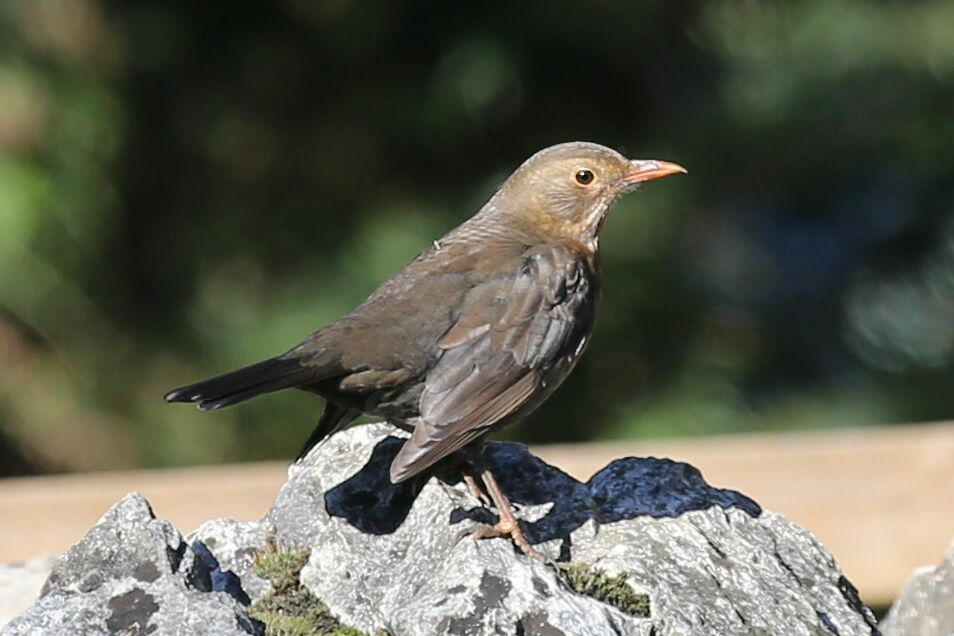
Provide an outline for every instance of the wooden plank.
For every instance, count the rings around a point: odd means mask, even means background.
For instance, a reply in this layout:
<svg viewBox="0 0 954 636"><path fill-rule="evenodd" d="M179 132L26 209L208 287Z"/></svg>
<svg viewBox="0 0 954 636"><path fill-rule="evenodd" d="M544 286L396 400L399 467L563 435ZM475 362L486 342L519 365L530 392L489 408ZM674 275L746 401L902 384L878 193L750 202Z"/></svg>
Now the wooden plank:
<svg viewBox="0 0 954 636"><path fill-rule="evenodd" d="M185 534L207 519L222 517L249 520L261 518L268 510L286 476L287 464L282 462L254 463L183 468L70 474L0 480L0 562L22 561L41 554L63 552L80 539L109 507L128 492L139 491L149 500L157 516L171 521Z"/></svg>
<svg viewBox="0 0 954 636"><path fill-rule="evenodd" d="M888 605L914 567L939 562L954 533L954 423L771 434L751 434L703 438L540 446L533 449L537 455L584 480L613 459L629 455L669 457L696 465L712 485L736 489L813 531L832 552L869 604ZM268 510L286 476L287 464L281 461L251 464L54 476L0 480L0 562L21 561L47 552L61 553L81 537L110 505L131 490L139 490L150 500L156 513L187 533L206 519L222 516L245 520L258 519Z"/></svg>

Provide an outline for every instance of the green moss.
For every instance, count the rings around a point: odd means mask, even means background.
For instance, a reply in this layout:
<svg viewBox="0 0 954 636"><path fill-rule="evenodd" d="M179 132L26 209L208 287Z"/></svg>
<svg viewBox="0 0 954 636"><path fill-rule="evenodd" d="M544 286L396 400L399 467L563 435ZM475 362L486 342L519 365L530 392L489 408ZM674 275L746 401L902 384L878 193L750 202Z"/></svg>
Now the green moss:
<svg viewBox="0 0 954 636"><path fill-rule="evenodd" d="M362 632L350 627L344 626L330 613L326 605L300 584L299 574L311 555L308 549L299 551L285 552L257 553L254 572L272 583L272 591L249 608L249 615L265 624L265 636L364 636Z"/></svg>
<svg viewBox="0 0 954 636"><path fill-rule="evenodd" d="M648 618L650 614L650 605L648 595L635 592L628 583L624 573L611 577L600 570L592 567L588 564L581 563L567 565L561 567L565 579L571 588L577 593L587 595L612 606L632 616Z"/></svg>
<svg viewBox="0 0 954 636"><path fill-rule="evenodd" d="M255 573L271 582L275 588L284 589L299 585L299 575L301 570L307 562L310 556L310 550L304 550L285 552L257 552L253 568Z"/></svg>

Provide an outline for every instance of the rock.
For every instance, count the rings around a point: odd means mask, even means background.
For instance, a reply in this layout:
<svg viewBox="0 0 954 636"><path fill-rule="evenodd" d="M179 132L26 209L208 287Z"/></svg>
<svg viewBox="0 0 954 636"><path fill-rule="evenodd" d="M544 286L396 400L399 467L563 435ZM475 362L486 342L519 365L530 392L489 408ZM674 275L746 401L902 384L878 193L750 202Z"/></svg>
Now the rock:
<svg viewBox="0 0 954 636"><path fill-rule="evenodd" d="M243 634L260 632L261 628L249 618L246 609L248 598L236 598L228 593L243 595L237 577L230 591L227 584L216 585L217 568L212 554L188 546L172 524L155 518L146 500L137 493L132 493L113 506L89 533L56 563L36 603L5 626L3 635L28 634Z"/></svg>
<svg viewBox="0 0 954 636"><path fill-rule="evenodd" d="M914 572L905 584L898 598L881 624L884 636L916 635L921 636L949 636L954 633L954 545L952 543L943 562L937 566L920 568Z"/></svg>
<svg viewBox="0 0 954 636"><path fill-rule="evenodd" d="M270 583L254 572L256 555L266 544L272 534L263 522L241 522L230 519L214 519L204 523L186 538L186 542L194 547L200 545L207 551L215 555L218 565L218 570L213 570L217 577L224 577L226 573L230 573L229 581L240 579L243 590L251 598L258 599L270 591ZM219 586L223 590L226 585L224 580Z"/></svg>
<svg viewBox="0 0 954 636"><path fill-rule="evenodd" d="M740 632L862 634L874 633L874 620L832 558L810 534L740 494L708 486L694 467L666 460L629 458L613 462L584 485L530 455L524 447L513 444L488 444L486 460L513 501L520 506L528 537L555 560L587 564L610 575L624 573L631 589L648 595L651 617L636 617L589 597L570 593L559 571L521 556L506 540L455 540L476 522L494 519L461 483L420 480L394 486L387 481L387 467L401 443L387 428L368 426L331 439L292 470L267 520L287 548L311 547L312 553L300 579L345 622L367 632L384 630L399 634L460 633L601 633L736 633Z"/></svg>
<svg viewBox="0 0 954 636"><path fill-rule="evenodd" d="M57 558L57 555L44 555L24 563L10 564L0 564L0 629L15 616L30 606L37 597Z"/></svg>
<svg viewBox="0 0 954 636"><path fill-rule="evenodd" d="M392 485L386 469L402 443L392 427L378 424L352 428L327 440L289 470L289 478L268 515L261 522L210 521L183 541L171 526L153 518L142 498L131 496L116 506L86 538L65 556L51 576L50 591L11 625L26 634L35 625L108 627L155 626L158 633L228 633L257 628L248 616L300 625L344 625L367 633L416 634L712 634L716 633L877 634L874 619L829 553L807 532L735 491L712 488L691 465L651 458L629 458L615 461L584 484L533 457L520 444L490 443L485 458L518 509L528 537L558 565L545 565L527 558L506 539L473 540L468 534L477 523L493 522L494 514L452 472ZM122 548L99 549L100 537L113 537L124 527ZM125 622L108 624L111 603L123 603ZM215 629L186 622L194 614L220 621ZM161 573L152 583L135 578L146 570Z"/></svg>

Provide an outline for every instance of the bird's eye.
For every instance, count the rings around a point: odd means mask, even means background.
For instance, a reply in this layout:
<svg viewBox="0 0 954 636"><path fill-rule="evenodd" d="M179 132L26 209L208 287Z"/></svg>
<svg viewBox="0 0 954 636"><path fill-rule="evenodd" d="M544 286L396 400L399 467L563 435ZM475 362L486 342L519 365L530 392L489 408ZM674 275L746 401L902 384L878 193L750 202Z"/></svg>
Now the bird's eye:
<svg viewBox="0 0 954 636"><path fill-rule="evenodd" d="M586 169L578 170L575 175L575 179L579 184L584 185L588 185L594 181L594 175L592 171Z"/></svg>

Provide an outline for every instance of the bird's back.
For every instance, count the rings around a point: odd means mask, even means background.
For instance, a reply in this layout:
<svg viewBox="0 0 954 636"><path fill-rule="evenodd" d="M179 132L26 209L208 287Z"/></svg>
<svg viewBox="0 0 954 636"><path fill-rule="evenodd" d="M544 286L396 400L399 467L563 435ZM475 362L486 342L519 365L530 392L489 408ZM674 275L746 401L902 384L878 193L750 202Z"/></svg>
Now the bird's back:
<svg viewBox="0 0 954 636"><path fill-rule="evenodd" d="M459 319L466 300L477 287L495 279L503 279L519 271L526 253L532 247L518 237L499 235L475 237L465 225L439 240L383 283L360 305L348 315L318 331L286 354L307 365L339 367L341 372L306 388L364 412L385 417L413 417L417 415L417 400L427 375L445 352L437 343Z"/></svg>

